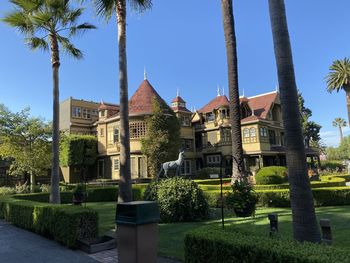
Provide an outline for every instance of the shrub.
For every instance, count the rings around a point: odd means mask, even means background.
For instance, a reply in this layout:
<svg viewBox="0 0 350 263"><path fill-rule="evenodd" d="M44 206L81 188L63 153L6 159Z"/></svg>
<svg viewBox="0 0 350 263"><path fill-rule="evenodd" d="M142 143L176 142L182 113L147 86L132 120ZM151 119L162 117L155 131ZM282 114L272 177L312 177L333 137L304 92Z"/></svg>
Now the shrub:
<svg viewBox="0 0 350 263"><path fill-rule="evenodd" d="M60 206L27 201L8 197L0 199L0 218L3 218L17 226L37 233L55 240L70 248L77 248L77 239L93 238L97 236L98 232L98 216L96 212L87 208L73 206L61 205Z"/></svg>
<svg viewBox="0 0 350 263"><path fill-rule="evenodd" d="M162 222L170 222L193 221L207 219L209 214L209 207L203 192L196 183L190 180L177 177L155 181L149 184L149 185L145 192L144 199L152 201L158 201L160 212L160 217Z"/></svg>
<svg viewBox="0 0 350 263"><path fill-rule="evenodd" d="M279 184L280 184L287 181L287 168L282 166L271 166L267 167L264 167L259 170L255 176L255 178L256 184L260 185Z"/></svg>
<svg viewBox="0 0 350 263"><path fill-rule="evenodd" d="M314 201L315 206L325 206L346 205L350 205L350 187L328 187L326 188L316 188L312 189ZM288 189L278 189L276 190L261 190L255 191L258 198L258 205L265 207L290 207L290 195ZM220 193L219 189L214 191L209 191L205 192L208 202L210 207L220 207L221 203L220 199ZM226 199L222 201L226 204Z"/></svg>
<svg viewBox="0 0 350 263"><path fill-rule="evenodd" d="M341 161L335 161L328 160L324 161L321 161L321 168L322 170L326 170L330 172L340 172L345 168Z"/></svg>
<svg viewBox="0 0 350 263"><path fill-rule="evenodd" d="M15 188L9 187L0 187L0 196L9 195L15 194L16 192Z"/></svg>
<svg viewBox="0 0 350 263"><path fill-rule="evenodd" d="M284 240L259 236L255 236L250 234L235 232L233 228L229 228L221 229L216 226L206 226L194 230L187 234L185 238L185 263L225 262L266 263L274 262L313 263L324 263L333 262L337 263L350 262L350 257L347 251L342 249L318 244L314 244L306 242L301 243L291 240Z"/></svg>

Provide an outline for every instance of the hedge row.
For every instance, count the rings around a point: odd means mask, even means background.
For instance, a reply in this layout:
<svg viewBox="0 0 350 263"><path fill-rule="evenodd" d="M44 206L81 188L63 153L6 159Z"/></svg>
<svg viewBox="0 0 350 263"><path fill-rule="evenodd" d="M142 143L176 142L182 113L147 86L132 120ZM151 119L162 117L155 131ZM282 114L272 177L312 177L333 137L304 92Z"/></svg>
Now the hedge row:
<svg viewBox="0 0 350 263"><path fill-rule="evenodd" d="M17 199L10 197L4 197L0 199L0 218L4 219L19 227L29 230L44 236L55 240L70 248L77 248L77 239L93 238L98 235L98 213L90 209L76 206L62 205L59 206Z"/></svg>
<svg viewBox="0 0 350 263"><path fill-rule="evenodd" d="M87 196L86 202L110 202L118 200L118 187L106 187L102 188L101 187L97 188L87 188ZM16 198L19 199L37 202L49 203L49 193L35 193L33 194L26 194L16 195ZM146 187L145 186L141 186L135 185L137 186L133 186L133 200L142 200L144 192ZM68 204L72 203L73 196L73 192L67 191L69 192L61 192L61 204Z"/></svg>
<svg viewBox="0 0 350 263"><path fill-rule="evenodd" d="M306 243L298 243L295 241L264 237L260 236L248 235L236 232L232 228L223 230L212 226L207 226L196 229L187 234L185 238L185 263L209 263L223 262L268 263L272 262L277 263L291 262L296 263L345 263L350 262L350 257L348 252L342 249L318 244Z"/></svg>
<svg viewBox="0 0 350 263"><path fill-rule="evenodd" d="M315 206L325 206L346 205L350 205L350 187L328 187L326 188L322 188L312 189L314 200ZM290 207L290 197L288 189L283 189L281 190L262 190L256 191L258 198L258 205L265 207ZM211 207L221 207L221 202L220 191L216 190L214 191L206 191L205 194L207 198L208 202ZM224 197L227 192L225 190Z"/></svg>

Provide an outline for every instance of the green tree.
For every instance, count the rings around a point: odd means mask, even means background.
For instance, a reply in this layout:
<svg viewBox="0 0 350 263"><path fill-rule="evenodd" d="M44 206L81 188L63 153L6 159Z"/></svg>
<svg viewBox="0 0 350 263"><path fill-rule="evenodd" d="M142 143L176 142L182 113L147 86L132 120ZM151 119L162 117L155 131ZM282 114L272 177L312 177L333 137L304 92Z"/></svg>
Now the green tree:
<svg viewBox="0 0 350 263"><path fill-rule="evenodd" d="M51 190L50 195L50 203L60 203L59 180L59 87L60 48L69 55L73 56L74 58L79 59L83 56L82 52L71 43L70 38L89 29L96 28L92 25L87 23L80 24L76 23L84 10L80 8L71 8L68 0L9 0L14 6L15 10L7 14L2 20L9 25L15 28L25 36L25 41L31 50L41 49L45 51L51 50L51 61L53 76L53 125L52 148Z"/></svg>
<svg viewBox="0 0 350 263"><path fill-rule="evenodd" d="M310 147L310 145L318 146L317 145L321 138L320 137L320 129L323 127L321 126L315 122L309 120L312 115L312 111L309 108L305 107L305 101L300 92L298 92L298 102L300 114L301 124L304 139L305 145L306 147Z"/></svg>
<svg viewBox="0 0 350 263"><path fill-rule="evenodd" d="M337 127L339 128L340 140L340 144L342 143L343 139L343 132L342 128L347 126L347 122L342 118L338 117L339 118L335 118L333 122L332 121L333 127Z"/></svg>
<svg viewBox="0 0 350 263"><path fill-rule="evenodd" d="M29 107L17 113L13 113L8 109L4 105L0 104L0 156L4 158L10 158L12 161L10 167L10 173L16 175L24 175L29 174L30 176L31 191L33 191L36 184L36 177L48 171L51 165L51 147L52 125L38 118L29 117L30 113Z"/></svg>
<svg viewBox="0 0 350 263"><path fill-rule="evenodd" d="M181 143L180 134L180 123L175 114L164 102L160 102L154 98L153 101L153 114L146 119L147 131L147 137L141 140L142 148L142 153L147 156L147 161L148 171L153 177L157 175L161 163L168 161L177 159Z"/></svg>
<svg viewBox="0 0 350 263"><path fill-rule="evenodd" d="M329 69L330 71L327 76L326 78L327 84L327 89L330 93L334 91L334 90L338 92L342 89L344 90L346 94L346 98L348 115L348 120L350 124L350 59L345 57L343 60L337 60L333 61L333 62Z"/></svg>
<svg viewBox="0 0 350 263"><path fill-rule="evenodd" d="M96 163L98 153L97 146L97 139L95 136L85 135L67 135L61 134L60 145L60 162L61 166L66 167L71 166L80 168L81 174L81 179L84 179L86 182L86 178L88 169Z"/></svg>
<svg viewBox="0 0 350 263"><path fill-rule="evenodd" d="M280 86L280 97L282 109L283 122L285 130L286 157L288 166L288 175L290 186L290 197L292 210L293 226L293 234L295 239L299 241L320 242L321 238L316 218L311 189L307 171L307 167L304 143L298 104L298 95L296 85L292 54L287 22L284 0L269 0L269 8L275 56L278 74L278 79Z"/></svg>
<svg viewBox="0 0 350 263"><path fill-rule="evenodd" d="M118 31L118 50L119 72L119 83L120 105L120 113L119 111L120 119L120 173L118 202L125 202L132 201L131 177L130 164L130 146L129 125L129 121L128 117L129 113L128 106L128 88L127 65L126 40L126 17L127 11L126 4L126 0L93 0L97 13L109 20L114 13L116 15ZM152 0L129 0L129 3L133 9L142 12L152 7Z"/></svg>
<svg viewBox="0 0 350 263"><path fill-rule="evenodd" d="M242 144L241 123L241 116L239 95L238 78L237 53L236 46L237 47L235 29L232 0L221 0L223 25L225 38L228 70L229 95L230 101L230 118L232 137L231 135L232 143L232 156L233 160L232 165L232 183L245 177L245 169Z"/></svg>

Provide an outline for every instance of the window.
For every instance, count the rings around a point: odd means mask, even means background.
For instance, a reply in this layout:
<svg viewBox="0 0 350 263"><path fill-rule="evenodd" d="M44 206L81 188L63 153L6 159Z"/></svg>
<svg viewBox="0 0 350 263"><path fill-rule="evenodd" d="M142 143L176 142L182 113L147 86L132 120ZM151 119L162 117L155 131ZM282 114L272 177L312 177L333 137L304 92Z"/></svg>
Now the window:
<svg viewBox="0 0 350 263"><path fill-rule="evenodd" d="M132 122L134 123L130 123L130 139L134 139L141 138L145 137L146 133L146 124L143 122Z"/></svg>
<svg viewBox="0 0 350 263"><path fill-rule="evenodd" d="M191 139L183 139L182 142L182 148L188 151L188 150L192 150L193 146L191 145L193 144Z"/></svg>
<svg viewBox="0 0 350 263"><path fill-rule="evenodd" d="M257 141L256 130L254 127L252 128L250 128L250 142L256 142Z"/></svg>
<svg viewBox="0 0 350 263"><path fill-rule="evenodd" d="M100 128L100 137L104 137L104 128Z"/></svg>
<svg viewBox="0 0 350 263"><path fill-rule="evenodd" d="M267 137L268 136L267 132L267 128L263 127L261 127L260 130L260 136L263 137Z"/></svg>
<svg viewBox="0 0 350 263"><path fill-rule="evenodd" d="M208 113L206 114L206 118L207 122L212 121L216 120L215 119L215 116L213 112Z"/></svg>
<svg viewBox="0 0 350 263"><path fill-rule="evenodd" d="M118 142L119 142L119 129L118 128L114 128L113 138L113 142L114 144Z"/></svg>
<svg viewBox="0 0 350 263"><path fill-rule="evenodd" d="M245 128L243 131L243 142L245 143L249 143L250 141L250 133L248 128Z"/></svg>
<svg viewBox="0 0 350 263"><path fill-rule="evenodd" d="M81 108L79 107L72 107L72 117L77 118L81 118Z"/></svg>
<svg viewBox="0 0 350 263"><path fill-rule="evenodd" d="M91 115L94 116L98 116L98 110L94 109L92 110L91 111Z"/></svg>
<svg viewBox="0 0 350 263"><path fill-rule="evenodd" d="M210 155L208 156L207 157L207 164L210 165L215 165L220 164L221 160L221 156L219 155Z"/></svg>
<svg viewBox="0 0 350 263"><path fill-rule="evenodd" d="M190 126L190 120L188 116L183 116L182 119L182 126Z"/></svg>
<svg viewBox="0 0 350 263"><path fill-rule="evenodd" d="M87 109L87 119L91 119L91 110L89 109Z"/></svg>
<svg viewBox="0 0 350 263"><path fill-rule="evenodd" d="M284 146L284 134L285 133L281 132L281 145Z"/></svg>
<svg viewBox="0 0 350 263"><path fill-rule="evenodd" d="M276 145L276 135L274 130L270 130L268 131L269 137L269 143L273 145Z"/></svg>
<svg viewBox="0 0 350 263"><path fill-rule="evenodd" d="M114 171L118 171L119 169L119 159L114 159L113 162L113 167Z"/></svg>
<svg viewBox="0 0 350 263"><path fill-rule="evenodd" d="M100 117L104 117L105 115L105 110L101 110L100 113Z"/></svg>
<svg viewBox="0 0 350 263"><path fill-rule="evenodd" d="M231 142L231 129L223 129L222 131L222 135L220 136L222 136L221 140L224 142Z"/></svg>
<svg viewBox="0 0 350 263"><path fill-rule="evenodd" d="M177 107L177 103L175 102L174 102L170 105L173 107Z"/></svg>
<svg viewBox="0 0 350 263"><path fill-rule="evenodd" d="M87 119L87 110L88 109L84 108L82 110L82 117L85 119Z"/></svg>
<svg viewBox="0 0 350 263"><path fill-rule="evenodd" d="M184 175L190 175L191 173L191 161L189 160L184 160L184 161L181 167L181 174Z"/></svg>

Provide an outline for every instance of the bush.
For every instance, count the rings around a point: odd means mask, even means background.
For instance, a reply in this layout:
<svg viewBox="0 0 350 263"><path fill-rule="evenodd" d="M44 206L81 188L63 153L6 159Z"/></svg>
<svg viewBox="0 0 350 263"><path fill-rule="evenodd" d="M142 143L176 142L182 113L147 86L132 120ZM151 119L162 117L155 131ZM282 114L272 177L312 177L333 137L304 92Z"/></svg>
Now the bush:
<svg viewBox="0 0 350 263"><path fill-rule="evenodd" d="M280 184L287 181L287 168L282 166L272 166L268 167L264 167L259 170L255 176L255 178L256 184L260 185L279 184Z"/></svg>
<svg viewBox="0 0 350 263"><path fill-rule="evenodd" d="M93 238L97 236L98 232L98 216L96 212L87 208L74 206L60 205L60 206L27 201L8 197L0 199L0 217L19 227L26 229L55 240L70 248L77 248L77 239Z"/></svg>
<svg viewBox="0 0 350 263"><path fill-rule="evenodd" d="M279 263L285 262L302 263L329 263L327 262L341 263L350 262L350 257L347 251L342 249L318 244L314 244L306 242L300 243L290 240L284 240L259 236L255 236L250 234L235 232L233 228L220 229L216 226L207 226L196 229L187 234L185 238L185 263L192 263L238 262L253 263L257 262L262 263L278 262Z"/></svg>
<svg viewBox="0 0 350 263"><path fill-rule="evenodd" d="M190 180L177 177L155 181L149 184L149 185L145 192L144 199L151 201L158 201L160 212L160 217L162 222L172 222L195 221L207 219L209 214L209 207L203 192L196 183Z"/></svg>
<svg viewBox="0 0 350 263"><path fill-rule="evenodd" d="M325 161L321 161L321 169L324 170L331 172L340 172L345 168L341 161L335 161L327 160Z"/></svg>
<svg viewBox="0 0 350 263"><path fill-rule="evenodd" d="M118 187L107 187L103 188L101 187L99 188L87 188L86 202L110 202L118 200ZM49 203L49 193L36 193L34 194L30 194L16 195L16 198L19 199L31 201ZM133 191L133 200L137 201L138 200L142 200L143 194L145 190L145 186L136 185L138 186L133 186L132 193ZM71 204L73 199L73 191L67 191L65 192L61 192L61 204Z"/></svg>
<svg viewBox="0 0 350 263"><path fill-rule="evenodd" d="M328 187L326 188L316 188L312 189L314 201L315 206L325 206L346 205L350 205L350 187ZM265 207L290 207L290 195L288 189L278 189L276 190L259 190L255 191L258 198L258 205ZM221 207L221 201L220 192L218 189L214 191L206 191L205 193L210 207ZM226 200L223 200L224 204L226 203Z"/></svg>

